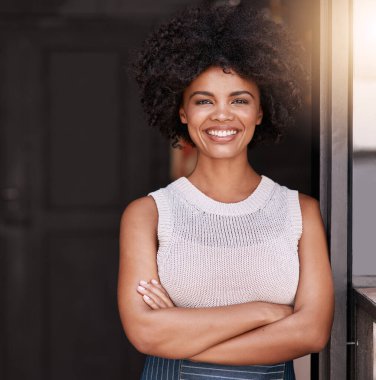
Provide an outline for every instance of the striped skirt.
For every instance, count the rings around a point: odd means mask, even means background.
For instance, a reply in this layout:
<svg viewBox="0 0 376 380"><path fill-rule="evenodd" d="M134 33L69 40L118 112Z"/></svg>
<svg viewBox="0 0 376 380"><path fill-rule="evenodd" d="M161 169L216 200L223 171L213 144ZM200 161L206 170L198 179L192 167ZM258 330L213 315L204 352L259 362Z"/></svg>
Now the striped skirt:
<svg viewBox="0 0 376 380"><path fill-rule="evenodd" d="M270 380L295 380L295 374L292 360L272 365L255 365L237 366L223 365L208 363L195 362L185 359L168 359L147 355L141 378L141 380L208 380L219 379Z"/></svg>

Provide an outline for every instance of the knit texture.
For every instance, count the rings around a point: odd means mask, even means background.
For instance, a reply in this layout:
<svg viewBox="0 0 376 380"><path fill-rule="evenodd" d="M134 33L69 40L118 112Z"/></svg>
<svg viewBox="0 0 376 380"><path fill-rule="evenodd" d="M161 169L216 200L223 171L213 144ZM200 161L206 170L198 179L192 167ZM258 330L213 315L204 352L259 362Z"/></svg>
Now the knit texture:
<svg viewBox="0 0 376 380"><path fill-rule="evenodd" d="M157 255L158 273L162 286L166 289L175 305L181 307L214 307L256 301L261 301L293 305L299 278L298 242L302 232L302 219L297 190L290 189L275 182L263 174L260 182L254 191L244 200L234 203L223 203L210 198L196 187L185 177L181 177L164 187L149 193L155 200L158 210L158 246Z"/></svg>

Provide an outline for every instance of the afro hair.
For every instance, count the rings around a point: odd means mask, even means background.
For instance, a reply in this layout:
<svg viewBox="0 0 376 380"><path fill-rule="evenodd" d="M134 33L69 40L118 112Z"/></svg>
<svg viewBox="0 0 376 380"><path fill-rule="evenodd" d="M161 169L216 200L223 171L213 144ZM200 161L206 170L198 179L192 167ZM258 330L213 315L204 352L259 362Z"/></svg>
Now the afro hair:
<svg viewBox="0 0 376 380"><path fill-rule="evenodd" d="M263 11L254 9L243 1L233 6L230 2L223 2L219 5L211 5L206 2L185 8L155 29L144 42L137 56L132 63L132 70L139 86L142 106L148 117L149 126L158 128L163 135L171 140L172 146L181 148L179 140L183 140L194 147L186 125L181 123L178 110L181 104L184 90L198 75L211 66L221 67L224 71L232 70L242 77L254 81L259 88L263 118L262 123L258 126L248 147L267 142L278 142L283 138L285 130L294 123L296 112L301 106L308 82L304 49L297 39L292 38L291 34L284 26L273 21Z"/></svg>

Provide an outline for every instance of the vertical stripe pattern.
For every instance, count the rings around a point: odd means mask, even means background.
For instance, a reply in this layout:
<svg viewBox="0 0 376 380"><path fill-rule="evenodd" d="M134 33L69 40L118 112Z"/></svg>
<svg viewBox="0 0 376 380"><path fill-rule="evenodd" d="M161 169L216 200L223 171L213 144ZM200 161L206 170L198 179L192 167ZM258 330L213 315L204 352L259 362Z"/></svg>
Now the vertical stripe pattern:
<svg viewBox="0 0 376 380"><path fill-rule="evenodd" d="M216 379L227 380L296 380L292 360L272 365L257 365L235 366L195 362L185 359L168 359L148 355L146 359L142 375L140 380L214 380Z"/></svg>

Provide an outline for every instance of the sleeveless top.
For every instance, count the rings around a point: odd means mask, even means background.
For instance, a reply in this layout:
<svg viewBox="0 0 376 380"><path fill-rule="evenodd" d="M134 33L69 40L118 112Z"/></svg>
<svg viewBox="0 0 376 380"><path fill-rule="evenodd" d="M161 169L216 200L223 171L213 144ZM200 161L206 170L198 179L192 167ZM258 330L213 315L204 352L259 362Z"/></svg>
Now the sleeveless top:
<svg viewBox="0 0 376 380"><path fill-rule="evenodd" d="M186 177L181 177L166 186L147 194L154 198L158 211L158 219L157 234L158 240L157 261L159 278L174 304L179 307L208 307L223 306L254 301L260 301L293 305L299 278L298 242L302 233L302 219L297 190L290 189L275 182L263 174L260 183L248 197L240 202L228 203L219 202L209 197L192 184Z"/></svg>

